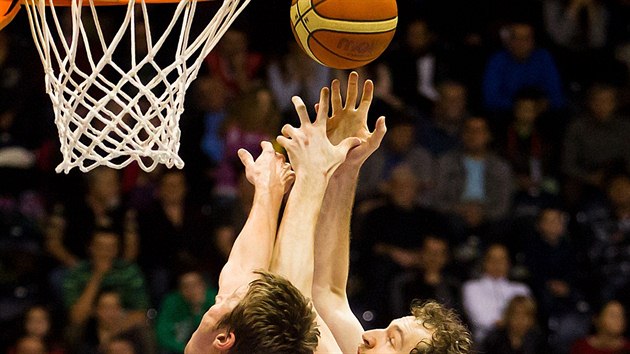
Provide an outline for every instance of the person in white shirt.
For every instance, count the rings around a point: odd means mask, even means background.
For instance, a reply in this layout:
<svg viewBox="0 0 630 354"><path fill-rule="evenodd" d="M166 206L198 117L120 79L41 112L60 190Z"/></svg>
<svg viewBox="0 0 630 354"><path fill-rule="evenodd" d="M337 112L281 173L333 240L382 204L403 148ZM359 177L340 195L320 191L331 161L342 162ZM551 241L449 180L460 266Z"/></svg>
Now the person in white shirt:
<svg viewBox="0 0 630 354"><path fill-rule="evenodd" d="M482 342L488 333L501 319L505 307L514 296L520 295L531 296L531 291L526 284L508 280L511 265L507 248L500 244L492 244L487 248L483 260L483 275L478 279L470 280L464 283L462 291L463 306L470 324L474 339L478 343Z"/></svg>

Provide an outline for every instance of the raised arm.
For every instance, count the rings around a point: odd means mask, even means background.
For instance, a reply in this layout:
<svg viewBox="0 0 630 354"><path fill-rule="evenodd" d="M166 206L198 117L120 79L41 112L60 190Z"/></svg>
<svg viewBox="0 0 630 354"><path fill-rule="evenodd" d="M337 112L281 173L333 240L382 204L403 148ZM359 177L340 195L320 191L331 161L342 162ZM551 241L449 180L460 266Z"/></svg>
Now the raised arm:
<svg viewBox="0 0 630 354"><path fill-rule="evenodd" d="M300 127L296 128L286 125L282 130L283 136L278 137L278 142L287 150L291 164L296 174L296 179L288 199L279 229L271 267L271 271L284 276L307 297L312 297L313 272L314 268L314 236L317 221L327 184L334 172L345 159L349 150L359 143L359 139L351 138L341 140L335 145L331 144L326 134L327 114L330 96L328 87L321 90L319 105L320 109L314 123L310 122L306 107L300 98L294 96L293 101L300 120ZM319 343L318 352L327 353L338 353L339 349L325 323L318 317L318 324L322 335Z"/></svg>
<svg viewBox="0 0 630 354"><path fill-rule="evenodd" d="M359 171L363 163L380 145L386 131L385 122L383 116L377 120L375 132L370 133L367 124L368 111L372 100L374 87L370 79L365 82L361 99L357 108L358 88L358 74L354 71L349 75L346 102L343 106L340 90L340 82L336 79L332 84L332 116L328 121L328 135L331 142L335 143L349 137L361 138L361 145L351 150L343 164L337 169L328 185L319 217L315 234L315 264L313 284L313 298L316 309L331 330L338 344L344 353L356 352L363 329L350 309L347 299L346 290L349 266L350 234L350 221Z"/></svg>
<svg viewBox="0 0 630 354"><path fill-rule="evenodd" d="M238 150L238 155L244 165L248 181L254 185L255 189L253 204L246 222L234 243L228 259L220 274L218 296L229 294L258 277L253 271L259 269L268 270L270 264L277 228L278 218L284 192L292 182L294 175L283 156L275 152L270 142L263 141L261 145L263 150L261 154L255 161L249 152L243 149Z"/></svg>

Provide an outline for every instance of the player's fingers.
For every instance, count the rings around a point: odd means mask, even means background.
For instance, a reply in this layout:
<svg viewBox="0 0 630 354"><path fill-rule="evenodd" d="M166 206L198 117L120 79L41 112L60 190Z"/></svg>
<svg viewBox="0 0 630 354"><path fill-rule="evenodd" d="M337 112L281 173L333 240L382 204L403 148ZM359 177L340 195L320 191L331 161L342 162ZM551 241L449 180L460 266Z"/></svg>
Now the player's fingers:
<svg viewBox="0 0 630 354"><path fill-rule="evenodd" d="M366 80L363 87L363 90L360 104L359 105L359 109L367 112L370 106L373 99L374 87L374 83L370 80Z"/></svg>
<svg viewBox="0 0 630 354"><path fill-rule="evenodd" d="M343 104L341 95L340 82L337 78L332 81L331 88L331 98L332 114L334 115L335 113L343 108Z"/></svg>
<svg viewBox="0 0 630 354"><path fill-rule="evenodd" d="M327 114L329 109L330 91L327 87L323 87L320 92L320 99L318 104L319 106L317 115L315 123L326 124L327 118Z"/></svg>
<svg viewBox="0 0 630 354"><path fill-rule="evenodd" d="M352 108L352 109L356 108L356 102L358 94L358 74L356 71L352 71L349 75L348 79L348 83L346 100L346 104L344 108L349 109L347 108Z"/></svg>
<svg viewBox="0 0 630 354"><path fill-rule="evenodd" d="M386 117L382 116L378 118L378 119L375 126L375 129L370 138L372 144L376 144L376 146L380 146L380 144L382 141L385 135L387 130L385 122L385 118Z"/></svg>
<svg viewBox="0 0 630 354"><path fill-rule="evenodd" d="M246 150L241 148L241 149L238 150L237 154L244 166L247 167L254 163L254 160L251 154Z"/></svg>
<svg viewBox="0 0 630 354"><path fill-rule="evenodd" d="M292 102L298 115L300 122L301 126L305 126L305 125L310 123L310 122L307 109L302 99L298 96L293 96L292 98Z"/></svg>
<svg viewBox="0 0 630 354"><path fill-rule="evenodd" d="M291 144L291 140L281 135L276 138L276 140L280 146L281 146L286 149Z"/></svg>
<svg viewBox="0 0 630 354"><path fill-rule="evenodd" d="M294 138L297 128L294 127L289 124L285 124L281 129L281 134L285 137Z"/></svg>
<svg viewBox="0 0 630 354"><path fill-rule="evenodd" d="M287 164L286 161L285 156L282 154L278 152L275 152L275 154L276 158L280 160L281 163L283 163L283 166Z"/></svg>
<svg viewBox="0 0 630 354"><path fill-rule="evenodd" d="M261 141L260 145L262 149L263 152L272 152L274 151L273 146L270 141Z"/></svg>
<svg viewBox="0 0 630 354"><path fill-rule="evenodd" d="M356 137L350 137L341 141L339 145L338 145L342 150L342 151L346 152L355 147L361 144L361 139L360 139Z"/></svg>

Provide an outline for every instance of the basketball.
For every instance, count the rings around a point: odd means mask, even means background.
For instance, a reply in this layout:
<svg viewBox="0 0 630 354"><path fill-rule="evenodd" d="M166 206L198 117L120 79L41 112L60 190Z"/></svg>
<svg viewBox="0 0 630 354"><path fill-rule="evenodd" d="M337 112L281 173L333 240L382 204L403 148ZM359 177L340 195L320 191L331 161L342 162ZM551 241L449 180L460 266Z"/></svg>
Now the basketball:
<svg viewBox="0 0 630 354"><path fill-rule="evenodd" d="M19 2L17 1L4 0L0 0L0 30L10 23L19 11L21 7Z"/></svg>
<svg viewBox="0 0 630 354"><path fill-rule="evenodd" d="M337 69L351 69L365 65L379 57L388 46L394 35L397 23L397 6L395 0L292 0L290 13L291 19L291 27L294 35L304 52L320 64Z"/></svg>

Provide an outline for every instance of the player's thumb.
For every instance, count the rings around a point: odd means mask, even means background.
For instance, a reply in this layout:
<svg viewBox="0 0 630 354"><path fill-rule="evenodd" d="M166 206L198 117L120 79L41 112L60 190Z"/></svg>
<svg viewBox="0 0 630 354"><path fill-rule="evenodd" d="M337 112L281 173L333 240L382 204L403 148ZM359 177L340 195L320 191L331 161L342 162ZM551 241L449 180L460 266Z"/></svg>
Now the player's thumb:
<svg viewBox="0 0 630 354"><path fill-rule="evenodd" d="M237 154L244 166L246 166L246 167L254 163L254 161L252 155L246 150L242 148L238 150Z"/></svg>
<svg viewBox="0 0 630 354"><path fill-rule="evenodd" d="M361 144L361 139L360 139L356 137L350 137L341 141L338 146L339 147L344 151L346 152L355 147Z"/></svg>

